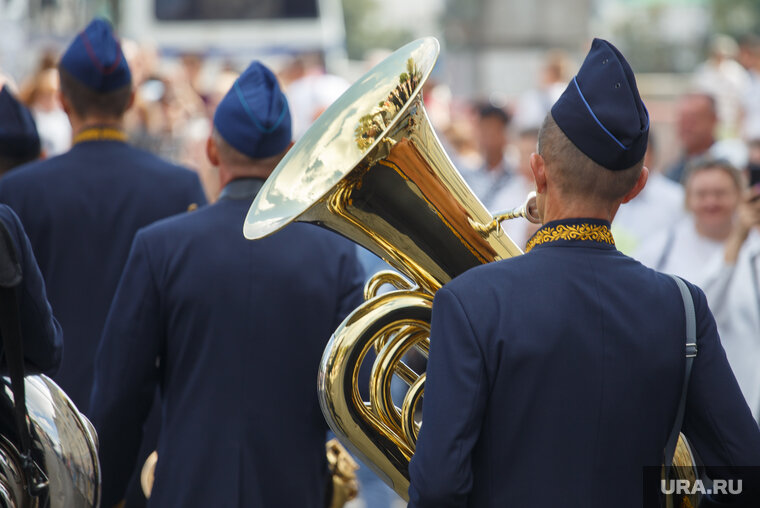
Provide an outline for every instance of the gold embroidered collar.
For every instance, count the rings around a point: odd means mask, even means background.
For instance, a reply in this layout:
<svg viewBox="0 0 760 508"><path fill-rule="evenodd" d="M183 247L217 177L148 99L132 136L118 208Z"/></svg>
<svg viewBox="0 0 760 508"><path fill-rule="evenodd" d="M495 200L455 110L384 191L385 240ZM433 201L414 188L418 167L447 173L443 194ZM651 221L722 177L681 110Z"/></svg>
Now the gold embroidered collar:
<svg viewBox="0 0 760 508"><path fill-rule="evenodd" d="M527 253L537 245L563 240L569 240L574 241L581 240L599 242L614 246L615 244L608 223L572 222L574 223L550 223L543 227L528 241L525 251Z"/></svg>
<svg viewBox="0 0 760 508"><path fill-rule="evenodd" d="M87 128L77 133L73 139L73 144L89 141L116 141L127 142L127 136L125 132L119 129L110 127L93 127L91 128Z"/></svg>

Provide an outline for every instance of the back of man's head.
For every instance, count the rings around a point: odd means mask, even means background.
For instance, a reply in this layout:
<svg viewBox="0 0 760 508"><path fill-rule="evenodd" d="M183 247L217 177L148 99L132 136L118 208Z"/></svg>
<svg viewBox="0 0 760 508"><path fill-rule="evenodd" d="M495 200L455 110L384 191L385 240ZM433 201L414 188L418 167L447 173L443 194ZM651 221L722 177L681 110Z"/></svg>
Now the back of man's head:
<svg viewBox="0 0 760 508"><path fill-rule="evenodd" d="M639 94L633 72L623 55L609 42L596 38L581 68L547 116L539 136L539 154L545 159L547 171L565 197L597 200L601 202L613 202L622 198L632 189L640 174L647 145L649 128L649 116Z"/></svg>
<svg viewBox="0 0 760 508"><path fill-rule="evenodd" d="M83 118L90 116L110 118L120 118L129 106L132 92L132 81L129 67L120 45L107 21L100 19L95 19L74 39L62 57L59 66L61 92L69 106L78 117Z"/></svg>
<svg viewBox="0 0 760 508"><path fill-rule="evenodd" d="M565 198L592 200L602 203L611 203L620 199L634 187L643 166L643 158L631 167L622 170L612 171L590 159L573 144L558 126L550 113L546 118L539 132L538 151L545 161L547 171Z"/></svg>
<svg viewBox="0 0 760 508"><path fill-rule="evenodd" d="M214 128L212 139L216 145L220 164L233 168L239 173L247 167L273 166L290 145L292 140L291 118L288 103L273 73L261 63L253 62L238 78L219 104L214 116Z"/></svg>
<svg viewBox="0 0 760 508"><path fill-rule="evenodd" d="M41 144L34 120L30 111L14 97L7 86L3 86L0 92L0 176L15 167L39 158L41 153Z"/></svg>

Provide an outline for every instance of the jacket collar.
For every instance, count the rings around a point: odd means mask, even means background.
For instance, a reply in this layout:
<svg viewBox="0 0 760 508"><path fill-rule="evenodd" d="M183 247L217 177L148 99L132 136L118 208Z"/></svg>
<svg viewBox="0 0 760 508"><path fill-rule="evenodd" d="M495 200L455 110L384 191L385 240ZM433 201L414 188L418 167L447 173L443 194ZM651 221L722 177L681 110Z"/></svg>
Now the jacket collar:
<svg viewBox="0 0 760 508"><path fill-rule="evenodd" d="M224 187L219 197L219 200L253 200L264 184L265 179L257 178L240 178L231 181Z"/></svg>
<svg viewBox="0 0 760 508"><path fill-rule="evenodd" d="M120 128L105 126L94 126L83 129L73 137L72 144L76 145L83 142L102 141L115 141L125 143L128 138L125 132Z"/></svg>
<svg viewBox="0 0 760 508"><path fill-rule="evenodd" d="M615 249L615 244L610 229L610 222L605 220L586 218L575 218L571 219L563 219L549 222L544 225L531 237L526 246L526 253L535 248L555 244L559 245L599 247L609 249Z"/></svg>

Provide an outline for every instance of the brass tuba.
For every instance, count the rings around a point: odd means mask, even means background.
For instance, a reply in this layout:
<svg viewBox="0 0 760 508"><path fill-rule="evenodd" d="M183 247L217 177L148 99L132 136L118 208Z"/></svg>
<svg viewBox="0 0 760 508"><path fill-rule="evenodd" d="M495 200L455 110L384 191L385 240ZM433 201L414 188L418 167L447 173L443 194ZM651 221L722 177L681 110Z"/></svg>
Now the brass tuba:
<svg viewBox="0 0 760 508"><path fill-rule="evenodd" d="M36 508L47 507L90 508L100 506L100 475L97 438L94 428L86 417L80 413L65 393L47 376L39 374L25 376L27 421L31 437L31 453L34 464L45 481L42 485L44 494L38 497L29 495L30 485L26 484L23 472L22 443L13 417L15 409L11 384L8 378L4 377L0 381L0 416L0 474L0 506L10 508Z"/></svg>
<svg viewBox="0 0 760 508"><path fill-rule="evenodd" d="M502 219L521 217L537 222L533 198L514 210L493 217L474 196L442 148L426 114L421 92L439 54L438 40L426 37L402 47L367 73L322 114L300 141L289 151L259 192L244 222L244 236L253 240L273 233L293 221L311 222L339 233L377 254L399 272L383 271L372 277L365 287L365 303L348 316L332 336L321 362L318 381L320 403L327 422L343 443L401 496L406 499L409 485L408 469L421 423L418 408L424 391L425 374L413 370L406 360L413 349L427 357L433 294L447 281L477 265L522 254L520 249L499 226ZM366 398L359 393L359 369L366 362L373 362ZM392 398L391 381L395 376L409 386L399 408ZM379 295L382 285L392 285L396 290Z"/></svg>

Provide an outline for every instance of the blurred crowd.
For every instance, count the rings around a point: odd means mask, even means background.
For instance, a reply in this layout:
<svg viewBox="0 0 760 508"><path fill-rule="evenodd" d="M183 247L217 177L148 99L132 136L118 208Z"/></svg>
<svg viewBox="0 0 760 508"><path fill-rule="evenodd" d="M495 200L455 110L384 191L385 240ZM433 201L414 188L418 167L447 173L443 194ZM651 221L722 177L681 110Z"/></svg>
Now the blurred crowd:
<svg viewBox="0 0 760 508"><path fill-rule="evenodd" d="M729 359L755 418L760 418L760 198L760 37L749 36L737 42L727 36L714 36L706 60L692 71L687 91L674 99L674 123L660 126L654 114L647 160L650 180L641 195L620 209L612 228L618 248L654 268L685 277L705 290ZM548 51L535 87L508 101L470 99L453 96L446 84L436 77L427 82L424 97L428 115L452 161L484 206L494 213L521 205L533 187L530 156L534 152L542 121L575 73L575 64L563 51ZM130 143L198 172L209 203L217 200L220 190L216 171L204 155L216 107L238 77L238 70L233 64L210 65L201 54L187 54L166 63L152 46L124 40L123 49L132 71L135 99L124 120ZM302 136L310 124L351 85L345 78L327 73L318 55L300 55L281 62L275 69L292 111L294 139ZM15 87L18 97L32 112L41 142L42 157L52 157L70 150L73 130L59 100L58 56L50 52L42 57L35 71ZM505 232L522 248L538 227L520 219L504 223ZM376 492L366 475L365 501L369 507L391 506L391 494ZM657 133L673 128L677 146L663 146ZM365 256L367 267L378 266L377 261Z"/></svg>

